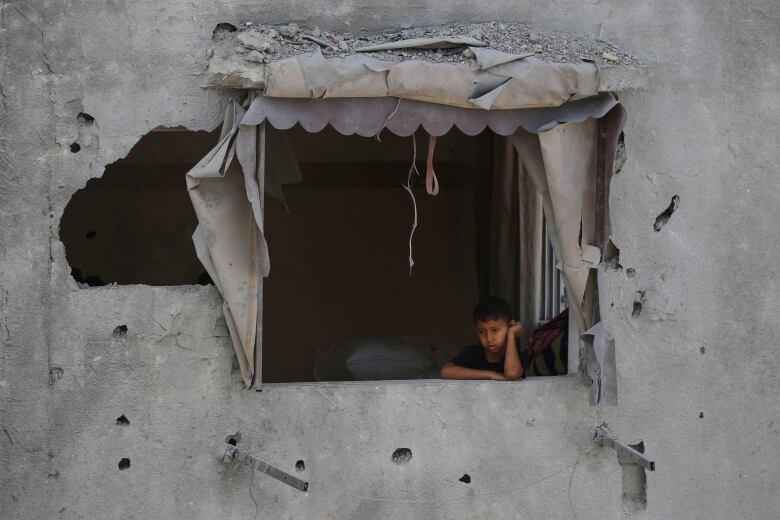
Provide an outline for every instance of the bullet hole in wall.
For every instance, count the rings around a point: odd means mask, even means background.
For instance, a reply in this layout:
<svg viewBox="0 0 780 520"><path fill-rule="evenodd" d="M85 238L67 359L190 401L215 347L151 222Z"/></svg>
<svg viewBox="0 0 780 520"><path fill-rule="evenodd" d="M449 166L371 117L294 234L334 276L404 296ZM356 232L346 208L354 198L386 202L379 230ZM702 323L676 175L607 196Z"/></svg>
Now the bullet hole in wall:
<svg viewBox="0 0 780 520"><path fill-rule="evenodd" d="M659 232L669 220L671 216L677 209L679 205L680 198L678 195L674 195L671 200L669 206L660 214L656 218L653 228L655 232Z"/></svg>
<svg viewBox="0 0 780 520"><path fill-rule="evenodd" d="M131 464L130 459L128 458L123 458L119 461L118 466L119 470L125 470L129 468Z"/></svg>
<svg viewBox="0 0 780 520"><path fill-rule="evenodd" d="M622 496L622 501L624 513L629 516L644 510L647 508L647 481L645 468L635 462L629 457L618 452L617 458L621 468ZM645 453L644 443L641 441L635 444L628 445L640 453Z"/></svg>
<svg viewBox="0 0 780 520"><path fill-rule="evenodd" d="M619 263L620 251L610 238L606 245L604 250L603 259L607 267L616 270L620 270L624 267Z"/></svg>
<svg viewBox="0 0 780 520"><path fill-rule="evenodd" d="M130 424L130 422L126 417L125 415L120 415L116 420L116 424L119 425L126 426Z"/></svg>
<svg viewBox="0 0 780 520"><path fill-rule="evenodd" d="M706 349L703 345L701 348L700 346L700 354L703 355L706 353Z"/></svg>
<svg viewBox="0 0 780 520"><path fill-rule="evenodd" d="M633 268L630 268L626 269L626 276L629 278L634 278L636 275L636 270Z"/></svg>
<svg viewBox="0 0 780 520"><path fill-rule="evenodd" d="M303 460L299 460L295 463L295 467L296 471L301 472L305 470L305 464Z"/></svg>
<svg viewBox="0 0 780 520"><path fill-rule="evenodd" d="M621 132L618 139L618 143L617 143L615 160L613 169L613 173L617 175L621 172L627 158L626 152L625 141L625 137L623 132Z"/></svg>
<svg viewBox="0 0 780 520"><path fill-rule="evenodd" d="M702 419L704 418L704 416L703 412L700 412L699 414L699 418Z"/></svg>
<svg viewBox="0 0 780 520"><path fill-rule="evenodd" d="M126 325L122 325L115 327L115 328L112 333L113 338L124 338L127 336L128 328Z"/></svg>
<svg viewBox="0 0 780 520"><path fill-rule="evenodd" d="M463 483L469 484L471 483L471 479L470 475L466 474L465 474L458 480Z"/></svg>
<svg viewBox="0 0 780 520"><path fill-rule="evenodd" d="M208 284L210 280L202 275L204 269L197 257L191 237L197 225L197 219L184 182L185 175L213 146L218 139L218 133L163 128L152 131L142 137L125 158L108 165L100 178L90 178L85 187L75 192L66 206L59 224L59 238L63 242L72 277L82 286L93 287L111 284L141 284L157 286ZM90 133L98 124L86 114L79 114L79 125L83 134L91 123Z"/></svg>
<svg viewBox="0 0 780 520"><path fill-rule="evenodd" d="M643 304L645 299L645 291L637 291L635 294L635 299L633 304L632 317L636 317L640 316L643 308Z"/></svg>
<svg viewBox="0 0 780 520"><path fill-rule="evenodd" d="M61 367L56 366L52 366L49 370L49 383L52 384L63 377L64 371Z"/></svg>
<svg viewBox="0 0 780 520"><path fill-rule="evenodd" d="M88 126L93 124L94 122L94 117L87 113L83 112L82 112L78 114L77 118L80 125Z"/></svg>
<svg viewBox="0 0 780 520"><path fill-rule="evenodd" d="M233 33L237 31L237 27L232 24L225 22L221 22L223 23L218 23L213 31L212 36L212 41L220 41L225 39L229 33Z"/></svg>
<svg viewBox="0 0 780 520"><path fill-rule="evenodd" d="M398 465L406 464L412 460L413 456L411 450L407 448L397 448L393 453L391 457L392 462Z"/></svg>
<svg viewBox="0 0 780 520"><path fill-rule="evenodd" d="M70 151L73 153L77 153L81 150L81 146L79 143L75 142L69 145L69 147Z"/></svg>

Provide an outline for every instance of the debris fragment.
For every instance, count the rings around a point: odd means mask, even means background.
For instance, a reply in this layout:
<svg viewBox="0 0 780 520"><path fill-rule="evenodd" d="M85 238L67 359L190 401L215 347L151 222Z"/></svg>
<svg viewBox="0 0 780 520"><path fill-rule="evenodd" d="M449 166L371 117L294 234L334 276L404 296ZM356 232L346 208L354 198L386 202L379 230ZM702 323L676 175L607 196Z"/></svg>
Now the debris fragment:
<svg viewBox="0 0 780 520"><path fill-rule="evenodd" d="M604 59L611 62L615 62L619 61L619 57L615 54L610 52L605 52L601 55L603 59Z"/></svg>
<svg viewBox="0 0 780 520"><path fill-rule="evenodd" d="M245 58L249 61L260 63L264 63L268 61L266 55L256 50L252 50Z"/></svg>
<svg viewBox="0 0 780 520"><path fill-rule="evenodd" d="M431 38L423 38L407 39L364 47L355 50L358 52L366 52L386 50L405 49L436 49L458 47L464 46L479 47L486 46L485 42L469 37L461 36L453 37L439 38L435 37Z"/></svg>
<svg viewBox="0 0 780 520"><path fill-rule="evenodd" d="M287 38L293 38L301 31L298 25L294 23L290 23L292 24L280 26L278 32L283 36Z"/></svg>
<svg viewBox="0 0 780 520"><path fill-rule="evenodd" d="M337 47L326 41L318 37L306 34L303 34L300 38L311 41L323 47L329 48L335 50L339 50Z"/></svg>
<svg viewBox="0 0 780 520"><path fill-rule="evenodd" d="M280 50L281 46L277 41L268 34L264 34L256 30L251 30L249 31L239 33L238 38L239 42L245 47L251 50L274 53Z"/></svg>
<svg viewBox="0 0 780 520"><path fill-rule="evenodd" d="M467 62L474 57L464 51L464 47L485 47L512 54L519 54L533 50L537 58L547 62L577 63L584 59L598 63L621 64L639 64L638 60L609 43L590 36L577 36L559 31L552 31L522 23L482 23L403 27L395 32L356 36L348 32L338 33L323 30L318 27L307 29L292 23L280 26L264 24L243 23L235 33L228 29L220 30L216 43L220 53L227 51L246 56L251 49L266 54L268 61L277 61L296 55L315 52L318 46L330 49L336 55L342 57L359 52L371 52L373 58L394 63L407 59L451 63ZM419 47L419 42L428 42L438 46L445 45L452 48L437 52L437 47ZM408 49L409 40L418 42L417 47Z"/></svg>

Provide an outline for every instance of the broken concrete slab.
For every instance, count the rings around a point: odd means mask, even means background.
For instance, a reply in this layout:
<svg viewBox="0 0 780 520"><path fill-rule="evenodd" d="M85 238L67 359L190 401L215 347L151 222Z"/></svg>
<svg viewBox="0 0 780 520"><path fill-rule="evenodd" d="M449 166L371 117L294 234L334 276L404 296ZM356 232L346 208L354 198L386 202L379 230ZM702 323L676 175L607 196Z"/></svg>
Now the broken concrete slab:
<svg viewBox="0 0 780 520"><path fill-rule="evenodd" d="M317 35L264 25L245 25L235 33L230 33L216 41L207 72L207 85L213 87L263 90L265 95L281 97L339 97L394 96L473 108L517 108L556 105L598 93L642 88L645 82L645 70L638 60L609 44L595 39L529 28L526 24L487 24L424 27L357 38L348 33L338 34L312 29ZM465 72L455 75L463 85L452 85L441 92L441 85L428 88L405 88L400 80L407 69L414 69L414 78L436 78L453 71ZM543 90L558 93L552 96L513 96L502 91L518 87L518 78L522 92ZM333 80L312 89L311 78L326 70ZM309 69L316 63L316 71Z"/></svg>

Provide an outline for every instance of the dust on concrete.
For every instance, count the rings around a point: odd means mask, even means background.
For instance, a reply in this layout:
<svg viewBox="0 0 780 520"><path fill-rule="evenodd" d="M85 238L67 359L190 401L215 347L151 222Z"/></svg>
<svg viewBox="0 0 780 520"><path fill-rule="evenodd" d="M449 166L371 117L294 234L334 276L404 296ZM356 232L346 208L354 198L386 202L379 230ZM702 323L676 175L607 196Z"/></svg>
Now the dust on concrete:
<svg viewBox="0 0 780 520"><path fill-rule="evenodd" d="M496 22L418 26L413 26L376 34L355 34L348 32L337 33L316 27L301 27L296 24L272 25L246 22L234 30L221 32L218 37L224 50L229 49L249 61L264 63L279 61L296 55L313 53L320 49L324 57L344 57L355 54L364 47L410 39L467 36L484 42L488 48L514 54L532 54L543 61L553 63L576 63L584 60L602 64L630 65L639 63L638 59L621 50L610 42L597 39L592 36L580 36L561 31L549 30L523 23L502 23ZM441 63L467 62L473 55L464 44L449 48L431 49L407 49L359 52L386 62L398 62L406 60L417 60Z"/></svg>

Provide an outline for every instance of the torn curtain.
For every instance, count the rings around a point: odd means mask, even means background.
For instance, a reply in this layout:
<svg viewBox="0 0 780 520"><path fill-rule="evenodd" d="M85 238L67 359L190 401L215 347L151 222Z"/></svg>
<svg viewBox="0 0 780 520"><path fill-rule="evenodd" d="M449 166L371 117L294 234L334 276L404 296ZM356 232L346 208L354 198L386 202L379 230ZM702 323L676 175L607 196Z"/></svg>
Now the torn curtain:
<svg viewBox="0 0 780 520"><path fill-rule="evenodd" d="M590 348L587 374L592 381L591 403L617 404L614 343L600 319L605 311L595 312L591 309L596 302L586 300L591 293L585 289L593 284L601 285L604 273L597 273L605 240L609 231L608 182L612 174L618 137L625 120L625 113L620 105L614 105L600 120L592 118L577 122L562 123L548 130L532 133L520 128L510 137L498 137L494 159L490 224L490 259L488 265L487 285L491 294L504 298L515 308L522 323L537 324L540 296L537 281L540 275L541 227L541 205L546 221L546 231L558 261L557 268L561 273L569 299L571 313ZM597 201L596 182L597 171L603 174L607 183L603 221L597 223L596 210ZM605 164L597 169L598 146L604 147L601 159ZM604 134L600 140L597 135L600 125Z"/></svg>
<svg viewBox="0 0 780 520"><path fill-rule="evenodd" d="M239 124L245 112L238 104L230 100L218 143L186 176L188 189L199 223L193 235L197 255L223 297L223 307L226 321L237 357L245 385L250 387L254 374L255 348L260 322L258 318L261 301L262 279L269 271L268 251L263 231L262 196L264 185L264 125L247 127Z"/></svg>

